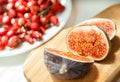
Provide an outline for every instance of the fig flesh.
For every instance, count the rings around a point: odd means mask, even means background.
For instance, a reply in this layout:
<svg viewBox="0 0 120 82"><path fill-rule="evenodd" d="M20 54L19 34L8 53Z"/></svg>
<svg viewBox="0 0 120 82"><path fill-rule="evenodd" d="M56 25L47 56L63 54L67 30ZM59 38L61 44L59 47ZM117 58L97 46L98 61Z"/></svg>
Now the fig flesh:
<svg viewBox="0 0 120 82"><path fill-rule="evenodd" d="M61 79L73 79L81 77L85 75L90 69L90 68L92 65L94 61L95 60L82 56L80 56L74 55L69 52L65 52L57 50L50 48L46 48L44 51L44 61L47 68L50 73L55 76Z"/></svg>
<svg viewBox="0 0 120 82"><path fill-rule="evenodd" d="M76 27L71 30L68 34L67 37L67 41L66 43L70 52L76 55L80 55L84 56L88 57L86 56L92 57L95 61L99 61L104 59L108 54L110 50L111 46L111 43L106 33L107 32L105 32L101 29L96 26L78 26L80 27Z"/></svg>
<svg viewBox="0 0 120 82"><path fill-rule="evenodd" d="M110 40L113 39L116 33L116 25L112 20L104 18L94 18L84 21L77 25L78 26L86 25L86 26L90 25L94 25L98 26L98 27L103 29L107 34Z"/></svg>

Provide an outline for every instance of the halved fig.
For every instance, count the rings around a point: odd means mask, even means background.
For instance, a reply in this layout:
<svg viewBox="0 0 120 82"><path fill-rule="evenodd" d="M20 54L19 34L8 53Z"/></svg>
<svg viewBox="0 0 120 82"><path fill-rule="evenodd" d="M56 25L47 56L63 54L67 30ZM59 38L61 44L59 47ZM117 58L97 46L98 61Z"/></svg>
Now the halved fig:
<svg viewBox="0 0 120 82"><path fill-rule="evenodd" d="M95 25L103 29L107 34L110 40L113 39L116 33L116 25L112 20L104 18L94 18L84 21L77 25L78 26L87 25L85 26L91 25Z"/></svg>
<svg viewBox="0 0 120 82"><path fill-rule="evenodd" d="M76 27L74 28L68 33L67 38L67 44L68 48L70 51L71 52L76 55L88 56L93 58L94 60L99 61L104 59L108 54L110 50L111 44L109 39L106 33L107 32L105 32L101 29L96 26L79 26L81 27Z"/></svg>
<svg viewBox="0 0 120 82"><path fill-rule="evenodd" d="M50 73L55 76L61 79L73 79L81 77L87 74L87 73L90 69L90 68L92 65L94 61L93 59L90 59L86 57L82 56L73 55L72 53L68 52L64 52L57 50L49 48L46 48L44 51L44 61L47 68Z"/></svg>

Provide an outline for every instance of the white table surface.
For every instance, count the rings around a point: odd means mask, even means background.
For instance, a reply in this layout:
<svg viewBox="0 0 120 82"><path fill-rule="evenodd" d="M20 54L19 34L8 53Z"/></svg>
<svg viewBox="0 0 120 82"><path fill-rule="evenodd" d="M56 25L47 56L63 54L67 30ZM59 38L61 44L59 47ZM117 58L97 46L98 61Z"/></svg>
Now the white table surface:
<svg viewBox="0 0 120 82"><path fill-rule="evenodd" d="M120 0L72 0L72 6L73 4L72 11L71 15L66 25L65 24L65 28L68 27L75 25L82 21L86 20L94 16L106 8L114 4L120 3ZM23 65L26 58L29 53L28 51L27 53L26 53L19 55L8 57L4 57L0 58L0 82L26 82L26 80L23 74ZM117 82L120 82L120 80L119 78Z"/></svg>

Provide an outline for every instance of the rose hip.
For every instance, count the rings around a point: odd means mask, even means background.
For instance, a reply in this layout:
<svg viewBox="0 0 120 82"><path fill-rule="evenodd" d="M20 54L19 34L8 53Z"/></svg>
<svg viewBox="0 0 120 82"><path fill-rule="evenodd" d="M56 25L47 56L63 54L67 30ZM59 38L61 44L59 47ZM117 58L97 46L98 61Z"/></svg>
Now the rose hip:
<svg viewBox="0 0 120 82"><path fill-rule="evenodd" d="M34 22L32 22L30 26L31 30L39 30L40 29L40 25L38 23Z"/></svg>
<svg viewBox="0 0 120 82"><path fill-rule="evenodd" d="M31 1L33 0L29 1L27 4L27 8L28 6L29 8L35 5L37 5L37 1Z"/></svg>
<svg viewBox="0 0 120 82"><path fill-rule="evenodd" d="M3 27L1 27L0 30L0 35L2 36L6 34L7 32L7 30Z"/></svg>
<svg viewBox="0 0 120 82"><path fill-rule="evenodd" d="M50 21L53 25L58 26L59 26L59 21L57 17L55 16L51 16L50 19Z"/></svg>
<svg viewBox="0 0 120 82"><path fill-rule="evenodd" d="M8 3L6 7L7 7L7 10L12 9L14 7L14 3L10 2L11 3Z"/></svg>
<svg viewBox="0 0 120 82"><path fill-rule="evenodd" d="M35 14L36 15L33 15L31 19L33 23L34 22L39 22L39 16Z"/></svg>
<svg viewBox="0 0 120 82"><path fill-rule="evenodd" d="M6 47L5 46L0 40L0 50L2 50Z"/></svg>
<svg viewBox="0 0 120 82"><path fill-rule="evenodd" d="M33 16L32 15L31 13L25 13L24 16L24 18L29 19Z"/></svg>
<svg viewBox="0 0 120 82"><path fill-rule="evenodd" d="M1 39L2 44L7 45L9 37L8 39L8 36L4 35L6 36L2 36Z"/></svg>
<svg viewBox="0 0 120 82"><path fill-rule="evenodd" d="M26 21L25 18L19 18L18 21L18 25L21 26L25 25Z"/></svg>
<svg viewBox="0 0 120 82"><path fill-rule="evenodd" d="M18 36L13 36L9 38L8 43L7 45L11 48L15 48L19 43L19 39Z"/></svg>
<svg viewBox="0 0 120 82"><path fill-rule="evenodd" d="M33 38L29 35L25 35L24 37L24 41L29 42L27 43L33 44L34 42Z"/></svg>
<svg viewBox="0 0 120 82"><path fill-rule="evenodd" d="M13 18L11 19L11 23L13 26L17 26L18 24L18 18Z"/></svg>
<svg viewBox="0 0 120 82"><path fill-rule="evenodd" d="M20 5L17 7L17 11L23 13L26 11L26 7L24 5Z"/></svg>
<svg viewBox="0 0 120 82"><path fill-rule="evenodd" d="M12 30L9 30L6 35L10 38L11 37L14 35L15 35L16 31Z"/></svg>
<svg viewBox="0 0 120 82"><path fill-rule="evenodd" d="M12 17L16 17L17 13L14 9L9 9L8 12L9 17L14 18Z"/></svg>
<svg viewBox="0 0 120 82"><path fill-rule="evenodd" d="M3 16L2 21L2 23L6 24L10 24L11 22L11 18L8 16Z"/></svg>
<svg viewBox="0 0 120 82"><path fill-rule="evenodd" d="M41 33L37 31L33 31L32 33L32 37L36 39L37 40L42 40L42 34Z"/></svg>
<svg viewBox="0 0 120 82"><path fill-rule="evenodd" d="M64 7L60 2L59 0L25 0L0 0L0 34L0 50L3 50L7 46L11 48L15 48L20 42L28 42L30 44L35 44L33 43L37 40L42 40L42 37L45 33L46 29L50 27L52 25L50 24L57 26L59 25L59 21L56 15L57 13L61 13L65 8Z"/></svg>

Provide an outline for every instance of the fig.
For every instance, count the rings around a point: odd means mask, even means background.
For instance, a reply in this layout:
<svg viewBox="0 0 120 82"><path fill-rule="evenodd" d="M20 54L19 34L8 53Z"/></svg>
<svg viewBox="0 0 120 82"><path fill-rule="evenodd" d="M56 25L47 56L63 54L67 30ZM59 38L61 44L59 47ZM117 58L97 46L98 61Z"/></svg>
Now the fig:
<svg viewBox="0 0 120 82"><path fill-rule="evenodd" d="M71 30L67 35L67 41L66 43L69 51L74 54L77 55L87 56L92 57L95 61L99 61L104 59L108 54L110 52L111 44L111 43L105 31L100 28L99 28L96 26L78 26L80 27L76 27Z"/></svg>
<svg viewBox="0 0 120 82"><path fill-rule="evenodd" d="M93 18L82 22L79 24L78 25L78 26L87 25L95 25L103 29L107 34L110 40L113 39L116 33L116 25L112 20L105 18Z"/></svg>
<svg viewBox="0 0 120 82"><path fill-rule="evenodd" d="M69 52L65 52L58 50L50 48L45 48L44 51L44 61L47 68L50 73L55 76L61 79L73 79L82 77L88 73L90 69L90 68L94 62L94 60L93 59L82 56L73 55L73 54Z"/></svg>

